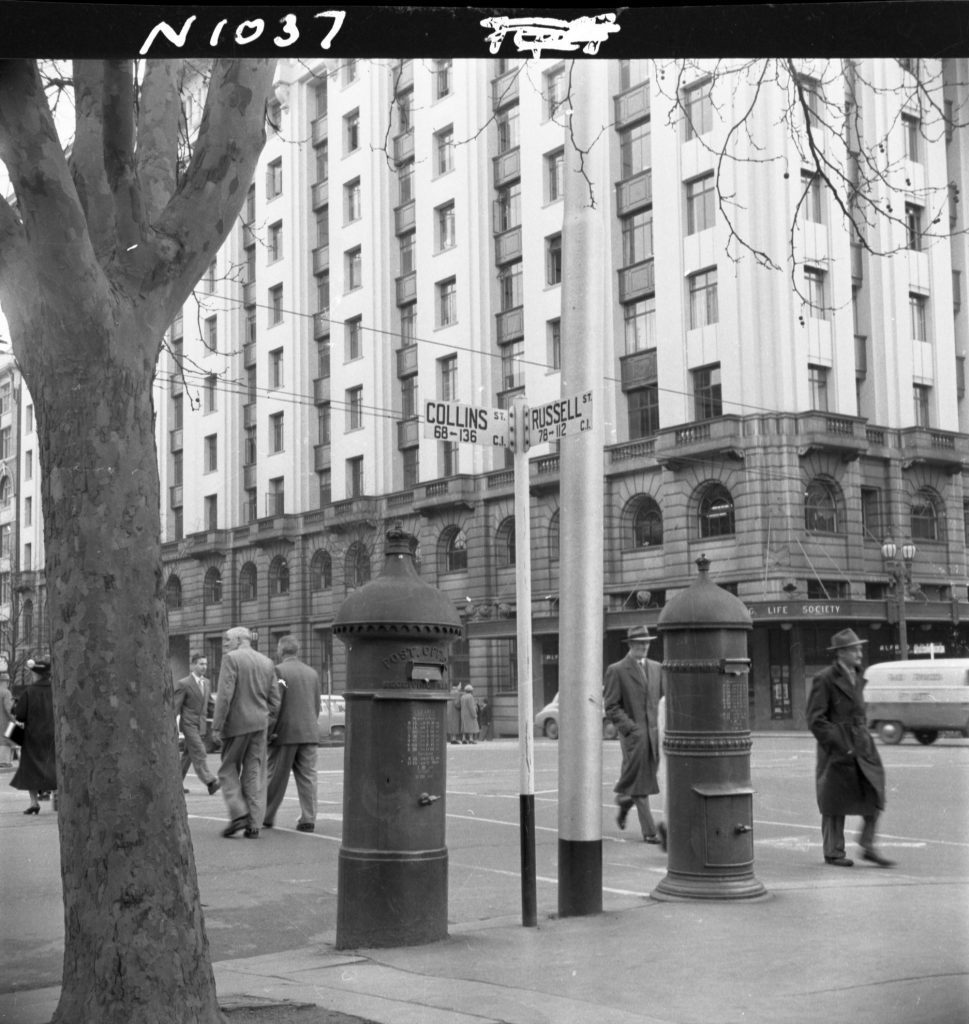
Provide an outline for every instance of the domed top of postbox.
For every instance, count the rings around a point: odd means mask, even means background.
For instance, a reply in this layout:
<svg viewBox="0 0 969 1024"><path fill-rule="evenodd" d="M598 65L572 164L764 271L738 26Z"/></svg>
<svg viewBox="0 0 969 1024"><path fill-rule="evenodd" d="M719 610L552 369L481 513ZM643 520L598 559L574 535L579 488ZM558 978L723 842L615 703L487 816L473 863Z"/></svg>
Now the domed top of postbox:
<svg viewBox="0 0 969 1024"><path fill-rule="evenodd" d="M337 636L365 635L442 638L448 641L459 638L464 632L461 621L449 597L420 578L415 565L417 538L395 527L386 533L385 563L381 573L348 596L340 606L334 619L333 632Z"/></svg>
<svg viewBox="0 0 969 1024"><path fill-rule="evenodd" d="M718 629L727 628L752 629L751 615L742 601L712 581L709 576L710 561L704 555L697 559L698 576L690 586L673 597L664 607L658 618L657 627L660 631L679 629Z"/></svg>

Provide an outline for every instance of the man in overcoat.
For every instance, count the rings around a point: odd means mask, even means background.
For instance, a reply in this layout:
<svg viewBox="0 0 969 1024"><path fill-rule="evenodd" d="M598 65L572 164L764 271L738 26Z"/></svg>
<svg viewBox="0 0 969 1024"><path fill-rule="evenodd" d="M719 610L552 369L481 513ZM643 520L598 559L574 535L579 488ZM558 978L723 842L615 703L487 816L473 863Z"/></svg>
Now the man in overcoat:
<svg viewBox="0 0 969 1024"><path fill-rule="evenodd" d="M861 815L864 821L858 840L864 859L882 867L890 867L894 864L875 849L875 834L878 815L885 805L885 773L878 751L868 729L860 668L863 658L863 641L849 628L834 634L829 650L835 654L834 664L814 677L806 708L807 724L817 741L816 786L817 801L822 818L822 838L825 864L850 868L854 862L846 856L844 833L845 815Z"/></svg>
<svg viewBox="0 0 969 1024"><path fill-rule="evenodd" d="M301 813L296 825L298 832L314 832L317 813L317 761L319 730L318 721L321 709L321 687L319 675L313 668L299 659L300 643L294 635L285 635L278 641L276 673L279 679L280 703L277 716L269 725L269 778L264 826L270 828L274 826L276 816L285 794L291 772L295 778Z"/></svg>
<svg viewBox="0 0 969 1024"><path fill-rule="evenodd" d="M622 764L620 777L614 788L619 809L617 823L620 829L624 829L629 812L635 805L645 843L659 844L666 850L667 829L664 822L655 822L650 808L649 795L659 793L658 774L660 758L659 703L665 692L665 683L661 664L647 658L650 643L656 638L644 625L629 629L625 640L630 647L625 657L607 667L604 680L604 699L605 715L617 726L622 750Z"/></svg>
<svg viewBox="0 0 969 1024"><path fill-rule="evenodd" d="M206 676L207 658L195 652L190 659L190 674L176 682L174 692L174 706L184 740L184 749L181 755L181 773L183 781L191 764L194 768L196 775L206 786L210 795L218 791L220 787L219 779L207 768L205 747L203 738L207 730L206 711L210 693L210 683Z"/></svg>

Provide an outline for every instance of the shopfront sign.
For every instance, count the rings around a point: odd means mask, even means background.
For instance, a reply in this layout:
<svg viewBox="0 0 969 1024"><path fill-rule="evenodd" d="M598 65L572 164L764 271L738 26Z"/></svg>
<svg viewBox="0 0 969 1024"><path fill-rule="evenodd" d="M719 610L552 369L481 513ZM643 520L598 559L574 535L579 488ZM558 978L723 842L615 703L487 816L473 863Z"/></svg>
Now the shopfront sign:
<svg viewBox="0 0 969 1024"><path fill-rule="evenodd" d="M753 603L746 606L754 620L773 619L828 619L845 617L858 614L851 601L807 601L803 602Z"/></svg>

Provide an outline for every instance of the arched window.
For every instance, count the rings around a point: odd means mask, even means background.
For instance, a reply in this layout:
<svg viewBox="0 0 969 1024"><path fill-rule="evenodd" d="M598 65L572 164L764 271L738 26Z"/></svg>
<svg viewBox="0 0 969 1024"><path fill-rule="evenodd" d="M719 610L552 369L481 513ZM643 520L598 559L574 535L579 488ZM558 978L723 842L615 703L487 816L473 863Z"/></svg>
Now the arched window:
<svg viewBox="0 0 969 1024"><path fill-rule="evenodd" d="M345 562L345 582L348 589L362 586L370 580L370 557L365 545L361 541L356 541L349 548Z"/></svg>
<svg viewBox="0 0 969 1024"><path fill-rule="evenodd" d="M839 498L837 488L831 483L821 478L814 478L805 492L805 528L810 531L828 533L842 533L842 523L839 507Z"/></svg>
<svg viewBox="0 0 969 1024"><path fill-rule="evenodd" d="M653 498L643 495L635 499L631 505L628 520L628 533L626 546L631 548L660 547L663 542L663 522L662 513L658 504Z"/></svg>
<svg viewBox="0 0 969 1024"><path fill-rule="evenodd" d="M246 562L240 570L239 582L240 600L243 602L253 601L257 599L257 591L258 579L256 566L250 562Z"/></svg>
<svg viewBox="0 0 969 1024"><path fill-rule="evenodd" d="M728 490L720 484L709 484L701 495L698 507L698 518L699 536L704 539L731 535L735 532L733 500Z"/></svg>
<svg viewBox="0 0 969 1024"><path fill-rule="evenodd" d="M330 554L323 550L317 550L314 554L310 564L310 587L312 593L332 588L332 560Z"/></svg>
<svg viewBox="0 0 969 1024"><path fill-rule="evenodd" d="M290 585L290 574L287 561L284 557L278 556L270 563L269 574L269 587L271 596L281 596L289 593Z"/></svg>
<svg viewBox="0 0 969 1024"><path fill-rule="evenodd" d="M203 589L203 601L205 605L212 605L221 603L222 599L222 580L221 571L215 567L211 567L205 574Z"/></svg>
<svg viewBox="0 0 969 1024"><path fill-rule="evenodd" d="M556 563L560 558L560 513L557 509L553 514L549 522L548 533L548 548L549 560Z"/></svg>
<svg viewBox="0 0 969 1024"><path fill-rule="evenodd" d="M455 526L452 526L443 531L441 539L443 555L443 572L448 573L467 571L467 538L463 530Z"/></svg>
<svg viewBox="0 0 969 1024"><path fill-rule="evenodd" d="M934 491L929 488L922 488L915 494L910 507L910 523L912 540L938 541L939 537L940 503L938 497Z"/></svg>
<svg viewBox="0 0 969 1024"><path fill-rule="evenodd" d="M515 565L515 522L513 516L508 516L498 527L496 534L496 562L498 567L506 567Z"/></svg>
<svg viewBox="0 0 969 1024"><path fill-rule="evenodd" d="M178 576L173 574L168 579L166 586L166 605L169 610L176 610L182 608L182 587L181 582Z"/></svg>

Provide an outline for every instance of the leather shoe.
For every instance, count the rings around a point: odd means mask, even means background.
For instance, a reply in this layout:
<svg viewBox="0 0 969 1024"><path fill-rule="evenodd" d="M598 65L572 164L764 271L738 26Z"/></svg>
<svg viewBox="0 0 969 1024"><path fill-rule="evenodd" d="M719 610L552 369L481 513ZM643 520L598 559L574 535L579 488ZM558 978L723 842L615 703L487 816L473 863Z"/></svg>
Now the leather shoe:
<svg viewBox="0 0 969 1024"><path fill-rule="evenodd" d="M315 824L311 822L298 822L296 826L296 830L300 832L315 832Z"/></svg>
<svg viewBox="0 0 969 1024"><path fill-rule="evenodd" d="M232 820L222 833L222 837L231 837L247 828L248 824L248 816L243 816Z"/></svg>
<svg viewBox="0 0 969 1024"><path fill-rule="evenodd" d="M661 839L658 835L654 834L650 835L644 836L644 842L648 844L655 845L661 845Z"/></svg>
<svg viewBox="0 0 969 1024"><path fill-rule="evenodd" d="M895 861L886 858L873 849L865 849L862 854L862 859L873 863L880 867L887 868L891 867L895 865Z"/></svg>
<svg viewBox="0 0 969 1024"><path fill-rule="evenodd" d="M616 821L617 825L620 830L625 830L627 817L633 805L632 801L620 802Z"/></svg>
<svg viewBox="0 0 969 1024"><path fill-rule="evenodd" d="M855 862L849 858L843 856L841 857L825 857L825 863L832 866L845 867L852 867Z"/></svg>
<svg viewBox="0 0 969 1024"><path fill-rule="evenodd" d="M214 795L221 788L221 784L219 780L215 779L207 784L208 792L210 795Z"/></svg>
<svg viewBox="0 0 969 1024"><path fill-rule="evenodd" d="M663 822L658 822L657 827L660 845L663 851L667 851L668 845L668 832L666 824Z"/></svg>
<svg viewBox="0 0 969 1024"><path fill-rule="evenodd" d="M246 828L244 832L244 837L248 839L259 839L259 829L255 828Z"/></svg>

